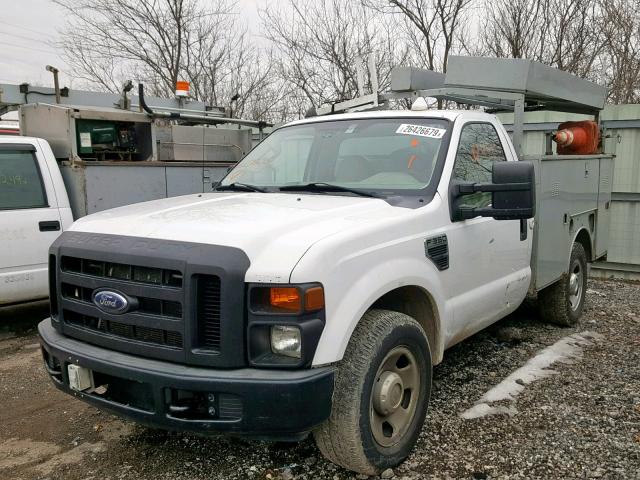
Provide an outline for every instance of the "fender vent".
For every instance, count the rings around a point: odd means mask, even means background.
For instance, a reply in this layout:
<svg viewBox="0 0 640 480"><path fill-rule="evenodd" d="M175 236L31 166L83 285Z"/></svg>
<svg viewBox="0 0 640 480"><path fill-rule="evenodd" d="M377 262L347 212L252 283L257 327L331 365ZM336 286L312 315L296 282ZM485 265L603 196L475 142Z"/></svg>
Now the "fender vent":
<svg viewBox="0 0 640 480"><path fill-rule="evenodd" d="M446 235L440 235L438 236L432 237L425 240L425 254L436 266L440 271L448 269L449 265L449 260L448 241Z"/></svg>

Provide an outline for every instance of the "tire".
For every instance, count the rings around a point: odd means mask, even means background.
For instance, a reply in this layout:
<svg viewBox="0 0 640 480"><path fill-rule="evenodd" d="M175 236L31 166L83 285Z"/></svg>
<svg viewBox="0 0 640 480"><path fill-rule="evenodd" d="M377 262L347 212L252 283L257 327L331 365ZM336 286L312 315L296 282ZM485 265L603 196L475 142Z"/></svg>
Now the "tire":
<svg viewBox="0 0 640 480"><path fill-rule="evenodd" d="M542 319L546 322L566 327L570 327L576 325L581 317L584 306L587 287L587 257L583 246L579 243L574 243L571 253L568 273L554 284L546 288L539 293L538 305Z"/></svg>
<svg viewBox="0 0 640 480"><path fill-rule="evenodd" d="M323 455L332 462L350 470L369 475L374 475L399 464L409 455L416 443L424 422L431 390L432 368L430 347L424 331L417 321L402 313L383 310L370 310L362 317L351 338L343 359L338 366L336 374L332 410L330 416L314 433L316 444Z"/></svg>

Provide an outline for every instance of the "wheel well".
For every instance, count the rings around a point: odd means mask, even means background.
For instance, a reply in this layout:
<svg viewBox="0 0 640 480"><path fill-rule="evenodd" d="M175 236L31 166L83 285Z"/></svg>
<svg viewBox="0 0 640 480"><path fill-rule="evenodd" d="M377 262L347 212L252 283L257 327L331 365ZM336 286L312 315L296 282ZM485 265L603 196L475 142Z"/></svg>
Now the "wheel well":
<svg viewBox="0 0 640 480"><path fill-rule="evenodd" d="M406 314L418 321L423 328L427 336L431 350L432 362L434 365L439 363L442 359L443 355L440 339L440 325L437 308L433 299L423 288L416 286L403 286L395 289L387 293L378 299L371 307L395 311Z"/></svg>
<svg viewBox="0 0 640 480"><path fill-rule="evenodd" d="M592 254L592 249L591 238L589 234L586 229L581 229L578 233L575 239L575 243L580 243L583 247L585 251L588 260L590 263L593 259Z"/></svg>

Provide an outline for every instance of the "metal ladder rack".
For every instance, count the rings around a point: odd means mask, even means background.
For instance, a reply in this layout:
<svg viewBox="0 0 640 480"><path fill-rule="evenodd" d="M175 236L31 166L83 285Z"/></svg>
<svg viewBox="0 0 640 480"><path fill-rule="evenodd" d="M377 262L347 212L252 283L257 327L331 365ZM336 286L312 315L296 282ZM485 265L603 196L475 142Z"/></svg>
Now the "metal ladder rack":
<svg viewBox="0 0 640 480"><path fill-rule="evenodd" d="M387 108L391 100L403 99L432 98L454 102L458 104L484 107L493 113L514 112L513 136L512 140L518 156L522 154L524 115L525 111L548 110L592 115L599 122L599 113L604 107L606 96L606 88L584 79L540 63L522 59L501 59L495 58L452 56L449 60L447 74L411 67L395 67L391 73L391 88L385 92L377 92L377 75L369 61L369 72L372 79L372 93L364 95L362 83L363 75L358 75L360 96L351 100L335 103L317 110L316 115L352 112Z"/></svg>

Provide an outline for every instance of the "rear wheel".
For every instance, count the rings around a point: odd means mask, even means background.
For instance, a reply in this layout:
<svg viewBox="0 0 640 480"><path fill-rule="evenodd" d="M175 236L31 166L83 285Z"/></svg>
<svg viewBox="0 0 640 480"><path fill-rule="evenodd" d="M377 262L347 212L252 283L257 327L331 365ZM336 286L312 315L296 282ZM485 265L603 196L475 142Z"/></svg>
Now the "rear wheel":
<svg viewBox="0 0 640 480"><path fill-rule="evenodd" d="M571 254L568 273L556 283L546 288L539 293L539 307L542 320L562 326L573 326L577 324L584 308L585 296L587 288L587 257L583 246L579 243L574 243Z"/></svg>
<svg viewBox="0 0 640 480"><path fill-rule="evenodd" d="M382 310L371 310L365 314L353 334L344 357L337 369L331 417L314 432L315 441L323 455L333 462L351 470L370 475L376 474L385 469L397 465L407 457L415 445L423 424L430 394L432 370L430 349L426 336L421 326L412 318L401 313Z"/></svg>

